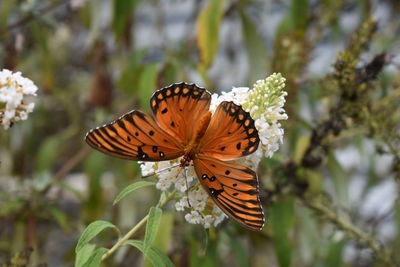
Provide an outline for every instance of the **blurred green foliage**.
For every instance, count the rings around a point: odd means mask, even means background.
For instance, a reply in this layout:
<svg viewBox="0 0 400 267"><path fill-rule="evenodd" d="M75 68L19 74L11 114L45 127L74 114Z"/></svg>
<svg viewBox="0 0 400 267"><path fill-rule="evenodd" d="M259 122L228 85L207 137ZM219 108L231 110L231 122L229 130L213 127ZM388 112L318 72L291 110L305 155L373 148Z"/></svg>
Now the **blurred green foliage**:
<svg viewBox="0 0 400 267"><path fill-rule="evenodd" d="M141 1L63 0L31 1L0 0L0 67L22 72L39 86L35 109L28 120L15 125L9 131L0 131L0 266L57 266L99 266L102 257L118 240L115 232L103 229L114 228L123 235L144 218L150 218L146 226L139 229L128 243L103 262L100 266L149 266L153 265L208 266L399 266L400 232L399 192L400 178L400 109L399 34L399 1L323 1L193 0ZM119 192L140 179L137 163L112 158L91 150L83 141L86 132L132 109L149 110L149 99L154 90L178 81L197 82L215 93L233 86L251 86L256 80L267 77L271 72L281 72L286 79L288 121L284 124L285 136L283 148L270 159L264 159L258 171L267 222L262 232L250 232L228 220L216 229L205 230L185 222L182 213L175 212L172 206L154 209L161 194L151 186L127 188L117 204L111 205ZM384 193L376 202L385 211L364 212L378 190ZM385 185L396 189L388 193Z"/></svg>

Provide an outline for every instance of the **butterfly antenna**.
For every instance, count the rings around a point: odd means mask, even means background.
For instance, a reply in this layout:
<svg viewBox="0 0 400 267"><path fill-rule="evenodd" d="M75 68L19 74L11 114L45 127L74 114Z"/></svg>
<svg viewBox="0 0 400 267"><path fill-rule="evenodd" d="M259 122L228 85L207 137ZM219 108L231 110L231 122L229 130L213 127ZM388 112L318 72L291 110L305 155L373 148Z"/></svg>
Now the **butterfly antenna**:
<svg viewBox="0 0 400 267"><path fill-rule="evenodd" d="M150 177L158 174L164 171L170 170L179 166L179 164L176 164L176 165L166 168L165 168L161 170L159 170L147 175L142 175L141 179L142 177L142 179Z"/></svg>

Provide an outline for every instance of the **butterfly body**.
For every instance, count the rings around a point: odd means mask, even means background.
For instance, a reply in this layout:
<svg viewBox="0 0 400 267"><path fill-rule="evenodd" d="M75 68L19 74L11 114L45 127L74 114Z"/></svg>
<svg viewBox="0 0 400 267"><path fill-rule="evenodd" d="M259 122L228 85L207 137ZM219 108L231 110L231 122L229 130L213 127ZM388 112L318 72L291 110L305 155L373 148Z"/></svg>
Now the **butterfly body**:
<svg viewBox="0 0 400 267"><path fill-rule="evenodd" d="M184 168L192 164L200 182L205 190L219 207L229 216L247 228L253 230L261 230L264 223L264 217L259 196L258 182L256 173L248 167L230 161L253 153L257 149L259 142L258 133L250 114L234 103L225 101L220 104L212 115L209 109L211 101L211 95L208 91L193 84L179 83L161 89L155 92L150 100L150 105L153 112L154 118L138 110L131 111L113 122L89 131L86 137L86 142L94 148L104 153L126 159L145 161L159 161L175 159L181 157L180 167Z"/></svg>
<svg viewBox="0 0 400 267"><path fill-rule="evenodd" d="M195 159L196 155L197 154L201 152L201 149L200 142L206 131L208 127L211 120L211 116L212 116L211 112L206 112L203 116L199 121L197 128L194 132L194 134L192 138L189 142L185 147L184 150L185 152L181 161L180 167L184 167L189 166L191 161Z"/></svg>

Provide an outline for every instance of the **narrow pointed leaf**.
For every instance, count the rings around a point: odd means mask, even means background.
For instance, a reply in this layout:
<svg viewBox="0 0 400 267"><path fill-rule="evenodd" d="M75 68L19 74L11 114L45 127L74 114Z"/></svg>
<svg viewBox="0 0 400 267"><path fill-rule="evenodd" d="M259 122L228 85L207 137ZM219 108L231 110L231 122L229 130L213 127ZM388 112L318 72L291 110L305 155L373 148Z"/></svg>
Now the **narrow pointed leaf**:
<svg viewBox="0 0 400 267"><path fill-rule="evenodd" d="M81 248L77 254L75 260L75 265L73 266L78 267L83 266L88 260L94 251L96 247L94 244L87 244Z"/></svg>
<svg viewBox="0 0 400 267"><path fill-rule="evenodd" d="M97 250L93 251L89 258L88 259L82 266L83 267L99 267L100 265L102 256L107 252L107 249L105 248L98 248Z"/></svg>
<svg viewBox="0 0 400 267"><path fill-rule="evenodd" d="M248 77L249 82L253 82L259 79L264 78L267 72L267 58L265 45L261 35L257 32L256 27L250 19L242 9L240 14L242 25L243 37L246 48L251 71L249 72Z"/></svg>
<svg viewBox="0 0 400 267"><path fill-rule="evenodd" d="M218 50L219 38L219 34L220 24L222 17L223 13L223 9L225 1L221 0L210 0L201 12L198 18L197 23L197 42L200 53L201 65L205 68L211 65Z"/></svg>
<svg viewBox="0 0 400 267"><path fill-rule="evenodd" d="M162 211L161 209L156 207L152 207L149 213L149 217L146 226L146 232L144 242L144 254L148 254L148 250L152 245L154 240L157 234L161 219Z"/></svg>
<svg viewBox="0 0 400 267"><path fill-rule="evenodd" d="M144 245L143 241L137 240L127 240L125 244L135 247L143 253L146 258L150 261L153 266L161 266L159 267L165 266L170 267L174 266L174 265L168 257L160 251L153 248L149 248L147 254L144 253Z"/></svg>
<svg viewBox="0 0 400 267"><path fill-rule="evenodd" d="M156 184L154 182L146 181L140 181L135 183L134 183L126 187L118 194L113 203L114 206L116 204L130 193L136 190L137 189L148 186L152 186Z"/></svg>
<svg viewBox="0 0 400 267"><path fill-rule="evenodd" d="M91 222L93 223L89 224L82 234L75 249L76 254L77 253L96 236L105 229L110 228L111 228L117 231L118 235L120 235L120 231L119 230L116 226L111 223L107 221L103 221L99 220L100 221Z"/></svg>

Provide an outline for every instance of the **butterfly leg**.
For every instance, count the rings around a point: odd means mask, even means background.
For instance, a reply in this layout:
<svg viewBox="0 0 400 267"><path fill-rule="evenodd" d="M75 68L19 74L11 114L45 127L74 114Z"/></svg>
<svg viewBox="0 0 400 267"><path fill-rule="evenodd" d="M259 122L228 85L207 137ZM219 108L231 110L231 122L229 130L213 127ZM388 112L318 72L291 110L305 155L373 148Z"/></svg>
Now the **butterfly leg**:
<svg viewBox="0 0 400 267"><path fill-rule="evenodd" d="M192 208L192 206L190 202L189 195L189 187L187 177L187 167L184 168L184 173L186 185L186 190L187 200L189 208Z"/></svg>

